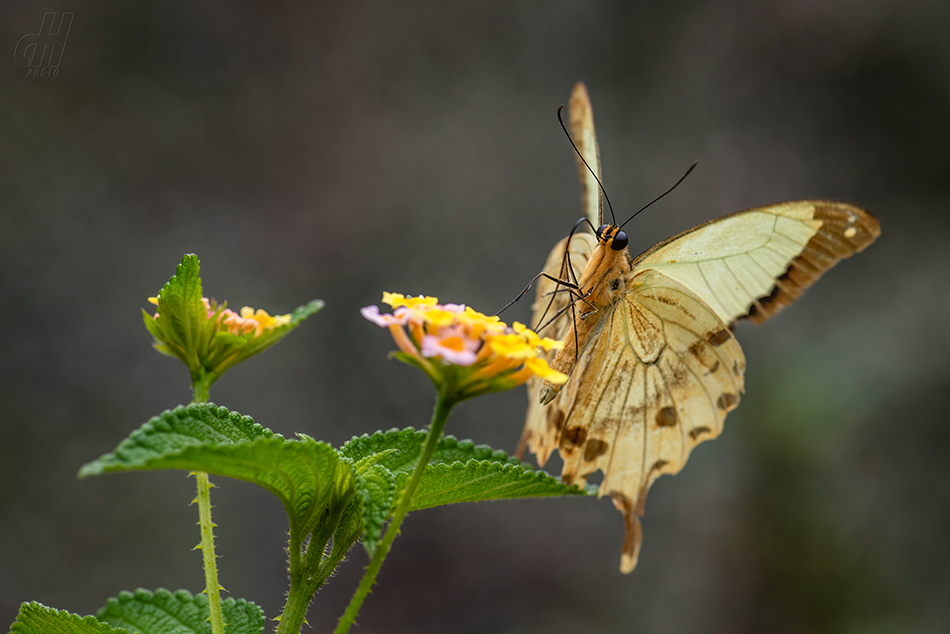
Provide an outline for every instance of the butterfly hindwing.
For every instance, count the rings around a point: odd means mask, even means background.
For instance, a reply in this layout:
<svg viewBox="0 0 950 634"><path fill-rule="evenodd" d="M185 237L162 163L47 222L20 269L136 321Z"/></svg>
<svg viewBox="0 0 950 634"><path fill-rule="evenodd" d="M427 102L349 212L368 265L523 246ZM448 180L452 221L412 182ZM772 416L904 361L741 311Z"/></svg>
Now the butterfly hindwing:
<svg viewBox="0 0 950 634"><path fill-rule="evenodd" d="M558 407L543 407L538 399L543 381L536 377L528 380L528 407L525 426L516 454L520 459L526 446L536 455L539 465L543 466L557 445L562 422ZM542 334L561 341L565 338L572 325L572 316L569 308L573 298L568 288L542 276L537 283L536 300L533 305L532 328L544 327ZM547 259L543 271L552 277L561 280L579 280L597 240L591 233L578 233L557 243ZM549 351L545 360L550 363L556 352Z"/></svg>
<svg viewBox="0 0 950 634"><path fill-rule="evenodd" d="M712 311L682 285L660 273L648 270L636 275L622 300L607 309L579 352L573 375L552 406L564 420L559 447L564 463L562 479L581 485L598 469L604 473L599 494L609 495L625 516L627 528L621 568L626 573L635 567L640 541L639 519L647 491L654 480L664 473L677 473L685 464L694 445L719 435L725 415L737 406L743 387L744 356L732 333Z"/></svg>

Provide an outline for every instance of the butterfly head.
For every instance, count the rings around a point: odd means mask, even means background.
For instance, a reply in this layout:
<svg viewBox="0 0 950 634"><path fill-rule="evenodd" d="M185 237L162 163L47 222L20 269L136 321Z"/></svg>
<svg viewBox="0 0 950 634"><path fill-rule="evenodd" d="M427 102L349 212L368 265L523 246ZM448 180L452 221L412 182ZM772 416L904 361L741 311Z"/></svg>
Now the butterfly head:
<svg viewBox="0 0 950 634"><path fill-rule="evenodd" d="M627 235L616 225L603 224L596 230L596 236L601 244L608 246L613 250L620 251L626 248L628 243Z"/></svg>

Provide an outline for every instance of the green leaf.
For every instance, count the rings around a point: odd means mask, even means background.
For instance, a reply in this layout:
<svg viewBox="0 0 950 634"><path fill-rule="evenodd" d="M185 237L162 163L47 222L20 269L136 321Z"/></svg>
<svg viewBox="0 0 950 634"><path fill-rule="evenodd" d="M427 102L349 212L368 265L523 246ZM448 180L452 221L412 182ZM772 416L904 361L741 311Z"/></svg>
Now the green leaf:
<svg viewBox="0 0 950 634"><path fill-rule="evenodd" d="M162 457L180 454L186 447L210 444L215 445L245 443L261 438L281 437L248 417L208 403L176 407L151 419L118 446L114 453L105 454L97 460L83 466L79 473L80 478L112 471L127 471L132 469L167 468L145 466Z"/></svg>
<svg viewBox="0 0 950 634"><path fill-rule="evenodd" d="M354 493L352 471L331 446L305 437L300 440L288 440L255 423L251 419L210 404L202 404L176 408L153 419L119 445L116 451L84 466L79 473L81 477L107 472L138 470L171 469L201 471L255 483L272 492L284 505L290 518L292 529L301 531L301 535L309 534L327 511L337 517Z"/></svg>
<svg viewBox="0 0 950 634"><path fill-rule="evenodd" d="M326 559L334 567L339 563L349 549L363 533L362 513L364 506L362 497L358 495L351 499L341 516L332 536L332 551Z"/></svg>
<svg viewBox="0 0 950 634"><path fill-rule="evenodd" d="M207 321L206 310L202 302L202 289L199 274L199 260L195 254L187 254L176 268L176 272L163 287L158 295L158 311L160 318L154 321L163 336L155 337L166 345L195 372L199 366L197 351L201 349L206 330L204 326ZM150 326L150 332L155 333Z"/></svg>
<svg viewBox="0 0 950 634"><path fill-rule="evenodd" d="M116 629L107 624L101 622L91 616L82 617L65 611L47 607L37 602L21 603L17 619L11 626L10 634L129 634L123 629Z"/></svg>
<svg viewBox="0 0 950 634"><path fill-rule="evenodd" d="M318 312L324 307L325 303L321 300L314 300L304 305L299 306L291 312L291 318L288 324L263 333L259 336L250 341L248 347L241 353L245 355L255 354L277 342L297 327L310 316Z"/></svg>
<svg viewBox="0 0 950 634"><path fill-rule="evenodd" d="M377 463L384 466L395 474L411 472L420 453L428 432L407 428L402 430L392 429L388 431L354 437L340 449L340 454L356 462L363 460L372 455L387 452ZM493 449L486 445L475 445L471 440L460 440L451 435L440 438L429 464L464 462L472 459L518 465L522 463L516 458L508 456L505 452Z"/></svg>
<svg viewBox="0 0 950 634"><path fill-rule="evenodd" d="M144 324L149 332L153 336L154 340L153 346L160 352L169 356L177 357L178 355L166 344L161 342L165 339L164 332L161 326L156 318L143 309L142 311Z"/></svg>
<svg viewBox="0 0 950 634"><path fill-rule="evenodd" d="M566 485L543 471L538 471L501 451L450 436L444 436L438 443L428 467L421 481L410 510L418 510L451 503L548 496L573 495L587 495L589 491ZM364 461L373 456L380 456L375 464L387 468L396 476L396 491L402 491L421 451L427 432L409 428L401 430L392 430L353 438L341 448L340 454L354 461ZM399 497L394 496L391 511Z"/></svg>
<svg viewBox="0 0 950 634"><path fill-rule="evenodd" d="M465 463L430 465L423 476L409 509L413 511L454 503L535 497L545 497L569 495L588 495L593 493L573 485L569 486L542 471L536 471L524 466L487 461L471 460ZM397 478L396 488L400 491L404 488L409 474L400 474Z"/></svg>
<svg viewBox="0 0 950 634"><path fill-rule="evenodd" d="M390 510L393 506L395 489L395 477L390 470L379 464L374 464L356 476L356 488L360 492L362 504L361 518L363 537L363 545L368 554L372 557L381 536L383 525L390 515Z"/></svg>
<svg viewBox="0 0 950 634"><path fill-rule="evenodd" d="M131 634L210 634L211 630L207 597L202 594L196 596L182 589L172 593L164 589L158 589L154 593L139 588L134 593L123 592L116 598L111 599L98 613L99 620L112 626L124 628ZM264 613L260 607L248 601L229 598L222 603L226 634L260 634L264 628Z"/></svg>

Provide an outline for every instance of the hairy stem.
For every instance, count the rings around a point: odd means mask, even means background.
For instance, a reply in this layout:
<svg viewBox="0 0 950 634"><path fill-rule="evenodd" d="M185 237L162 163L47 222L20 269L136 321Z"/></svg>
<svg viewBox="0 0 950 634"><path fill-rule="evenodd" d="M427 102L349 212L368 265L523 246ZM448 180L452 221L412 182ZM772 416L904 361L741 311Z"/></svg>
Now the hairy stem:
<svg viewBox="0 0 950 634"><path fill-rule="evenodd" d="M334 570L339 560L329 563L325 561L323 555L339 519L337 517L329 519L322 529L313 532L305 553L302 552L302 543L298 530L291 524L289 544L289 567L290 585L284 609L279 619L279 623L275 634L294 634L299 633L301 626L305 621L306 613L313 596Z"/></svg>
<svg viewBox="0 0 950 634"><path fill-rule="evenodd" d="M195 472L197 487L196 501L199 509L200 547L202 554L206 582L205 593L208 599L212 634L224 634L224 619L221 605L220 588L217 570L213 530L214 526L211 516L210 490L214 485L210 483L207 472ZM209 385L207 381L198 379L193 382L194 404L208 402L209 394Z"/></svg>
<svg viewBox="0 0 950 634"><path fill-rule="evenodd" d="M211 518L210 489L213 485L209 482L208 474L204 472L195 472L197 484L197 499L199 510L199 522L201 537L200 547L202 552L206 583L205 593L208 596L212 634L224 634L224 624L216 563L213 530L214 525Z"/></svg>

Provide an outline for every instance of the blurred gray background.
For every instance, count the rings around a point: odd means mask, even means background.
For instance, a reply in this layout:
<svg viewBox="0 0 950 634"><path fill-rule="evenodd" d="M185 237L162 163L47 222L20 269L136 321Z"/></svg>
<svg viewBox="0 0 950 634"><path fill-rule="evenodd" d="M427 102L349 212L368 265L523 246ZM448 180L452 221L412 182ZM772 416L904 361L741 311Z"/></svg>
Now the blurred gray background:
<svg viewBox="0 0 950 634"><path fill-rule="evenodd" d="M180 472L140 473L76 481L77 468L111 449L150 416L190 399L185 367L153 352L139 313L188 251L200 255L206 295L281 312L318 297L328 306L278 347L231 371L212 390L212 399L286 435L303 432L337 445L363 431L427 424L434 393L422 373L386 359L393 342L357 312L386 291L430 294L492 313L517 294L581 213L574 158L554 116L576 80L586 81L593 101L607 189L620 216L628 214L673 183L694 159L700 166L677 191L628 226L634 255L662 238L724 213L783 199L825 197L855 201L880 217L884 234L869 250L831 271L795 305L762 327L741 324L737 333L748 357L747 394L719 440L699 447L680 476L658 480L649 497L640 567L629 577L617 572L623 522L608 500L543 500L446 507L411 515L358 621L360 633L761 632L945 632L950 630L950 385L950 249L950 37L950 4L942 0L697 0L689 2L219 3L3 3L0 11L0 627L13 621L19 602L30 600L88 615L124 588L202 588L193 482ZM285 519L278 501L252 485L218 479L214 498L222 583L234 597L253 599L275 617L283 602ZM448 432L512 451L520 434L526 397L521 390L464 403L449 422ZM12 55L21 36L37 32L45 11L76 12L57 77L29 78ZM358 547L312 605L308 619L316 633L332 629L368 561ZM526 320L528 301L508 316Z"/></svg>

